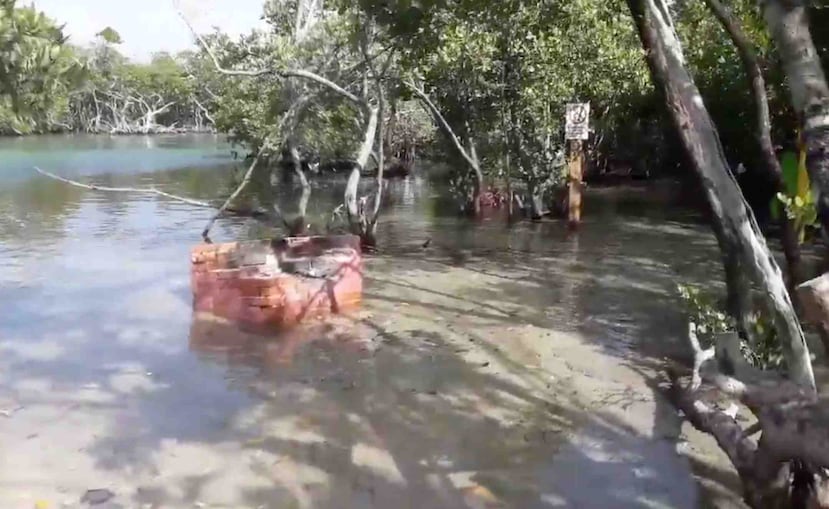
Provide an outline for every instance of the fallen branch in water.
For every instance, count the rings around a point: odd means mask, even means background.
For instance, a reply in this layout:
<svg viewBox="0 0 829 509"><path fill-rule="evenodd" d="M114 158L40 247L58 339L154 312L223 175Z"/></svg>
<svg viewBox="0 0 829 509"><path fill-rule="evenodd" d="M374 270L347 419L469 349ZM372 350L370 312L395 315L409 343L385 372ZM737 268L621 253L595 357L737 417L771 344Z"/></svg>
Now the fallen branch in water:
<svg viewBox="0 0 829 509"><path fill-rule="evenodd" d="M73 186L95 191L125 193L151 194L167 198L176 201L203 208L215 209L219 211L210 219L210 226L219 217L226 212L235 216L248 217L270 223L283 224L282 217L278 210L272 213L267 211L259 210L237 209L229 206L231 199L235 197L237 193L231 196L222 206L218 207L208 202L193 199L173 194L151 187L147 188L117 187L103 186L95 184L88 184L66 178L44 170L38 167L34 167L35 171L44 176ZM204 239L209 242L207 235L207 228L203 234Z"/></svg>
<svg viewBox="0 0 829 509"><path fill-rule="evenodd" d="M207 208L217 208L206 202L183 197L162 191L155 188L110 187L93 184L86 184L51 173L34 166L35 171L45 176L74 186L97 191L154 194L192 205Z"/></svg>

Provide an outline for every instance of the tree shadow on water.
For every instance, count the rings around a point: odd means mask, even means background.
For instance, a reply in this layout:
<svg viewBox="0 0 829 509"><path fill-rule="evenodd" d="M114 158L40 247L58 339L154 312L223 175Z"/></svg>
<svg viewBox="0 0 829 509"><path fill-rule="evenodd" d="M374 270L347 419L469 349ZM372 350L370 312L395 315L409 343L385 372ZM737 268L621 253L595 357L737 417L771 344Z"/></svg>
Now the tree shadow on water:
<svg viewBox="0 0 829 509"><path fill-rule="evenodd" d="M633 440L647 428L652 435L648 449L661 450L667 447L662 463L668 463L668 457L675 457L681 422L663 393L661 374L667 362L687 357L681 308L675 293L676 282L709 283L720 269L715 245L707 232L700 232L697 226L643 222L620 224L619 231L609 232L605 229L588 230L560 239L558 244L518 256L511 253L467 255L461 266L445 258L439 249L406 258L407 268L415 273L429 273L429 265L438 267L442 278L452 277L460 281L452 291L438 290L425 279L383 277L372 280L385 288L398 288L391 298L372 288L372 296L460 316L482 325L501 328L501 333L515 335L518 328L528 324L540 329L575 334L588 344L614 359L644 384L647 397L637 394L630 387L601 403L615 408L615 414L603 417L612 420L621 412L637 413L646 406L652 422L641 422L638 429L628 429L617 438L621 442ZM690 465L705 499L739 500L734 490L739 487L732 472L688 455ZM627 383L610 372L593 385L605 393L614 391L606 387ZM497 356L504 350L488 345L488 354ZM689 479L693 473L687 469L675 475ZM596 370L588 367L583 375L596 377ZM516 369L515 360L501 359Z"/></svg>
<svg viewBox="0 0 829 509"><path fill-rule="evenodd" d="M235 431L251 437L240 446L262 459L256 470L274 485L242 490L240 495L245 504L281 507L288 502L310 507L610 507L647 507L654 500L674 495L653 490L647 482L630 478L631 490L601 493L591 490L590 483L602 479L625 479L633 461L648 462L648 454L636 458L613 452L613 443L625 438L611 417L589 417L564 396L551 394L539 372L508 363L482 349L465 345L466 338L424 329L391 330L369 318L358 318L350 324L327 325L314 332L296 333L267 342L213 325L191 335L191 347L207 356L256 368L249 387L265 401L240 415ZM591 455L588 448L568 444L571 431L588 425L604 438ZM574 469L582 474L566 474Z"/></svg>
<svg viewBox="0 0 829 509"><path fill-rule="evenodd" d="M477 471L522 471L553 455L571 424L572 411L523 385L489 374L484 362L463 360L468 350L430 330L391 332L371 320L363 319L354 324L327 331L326 337L292 336L300 345L294 349L281 338L272 344L254 339L218 346L215 337L229 337L221 331L210 340L203 339L207 333L196 338L194 347L260 367L255 389L270 396L258 410L254 426L259 437L245 446L276 459L274 483L288 483L291 476L318 480L304 492L314 507L387 507L392 504L407 507L466 507L471 499L501 498L474 478ZM533 507L514 499L528 496L512 490L503 501L517 507ZM259 488L245 497L262 499L264 492Z"/></svg>
<svg viewBox="0 0 829 509"><path fill-rule="evenodd" d="M665 487L666 478L682 486L684 473L668 460L671 443L654 444L618 419L618 413L585 409L566 382L550 383L548 371L502 348L492 334L520 334L509 327L581 330L615 358L645 370L643 357L615 347L610 331L629 338L637 329L613 329L616 314L627 314L636 324L647 312L627 301L642 298L656 303L665 296L648 285L594 275L578 252L568 262L555 263L573 245L564 244L533 261L534 255L513 256L479 252L453 258L441 253L418 260L370 260L366 312L270 337L254 336L222 324L189 321L189 302L172 310L169 321L154 310L137 319L105 302L112 293L85 305L86 313L51 324L45 311L30 312L32 335L62 337L77 329L84 335L82 344L65 343L50 355L29 353L25 363L2 384L22 393L28 382L38 381L51 404L70 409L69 416L96 426L69 428L82 438L82 459L91 465L85 472L87 482L113 482L124 506L191 507L199 501L207 507L421 508L500 507L691 507L695 495L682 488ZM636 253L623 253L599 265L605 273L622 273L641 257ZM622 391L607 407L629 400L636 406L636 395ZM4 351L5 361L15 363L16 351ZM562 277L573 269L583 276L569 280ZM611 294L615 307L596 297ZM190 352L181 349L189 337Z"/></svg>

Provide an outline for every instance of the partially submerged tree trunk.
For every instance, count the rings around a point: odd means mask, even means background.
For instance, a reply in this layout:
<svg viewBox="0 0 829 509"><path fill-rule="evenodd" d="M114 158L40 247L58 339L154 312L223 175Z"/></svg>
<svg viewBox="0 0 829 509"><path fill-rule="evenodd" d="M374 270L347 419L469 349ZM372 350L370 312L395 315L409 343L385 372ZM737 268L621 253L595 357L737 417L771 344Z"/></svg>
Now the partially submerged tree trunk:
<svg viewBox="0 0 829 509"><path fill-rule="evenodd" d="M541 190L537 184L531 180L528 184L528 195L530 207L529 210L530 218L533 220L541 220L545 212Z"/></svg>
<svg viewBox="0 0 829 509"><path fill-rule="evenodd" d="M375 106L369 110L367 117L364 137L358 151L354 166L347 182L344 197L344 203L349 226L353 234L362 236L368 229L368 220L366 210L366 198L358 199L358 191L361 174L367 165L371 156L377 130L378 120L378 110Z"/></svg>
<svg viewBox="0 0 829 509"><path fill-rule="evenodd" d="M759 4L763 12L764 18L778 49L786 76L792 103L802 122L803 137L807 153L807 168L811 182L817 192L818 214L825 233L829 234L829 87L810 33L807 12L808 2L801 0L759 0Z"/></svg>
<svg viewBox="0 0 829 509"><path fill-rule="evenodd" d="M790 378L811 391L815 386L809 351L781 273L728 166L716 129L707 111L697 88L686 68L679 40L674 30L667 5L661 0L627 0L638 29L652 78L664 95L671 115L692 167L701 181L712 211L713 226L727 270L735 270L760 287L764 305L772 318L782 345ZM740 265L733 266L736 259Z"/></svg>
<svg viewBox="0 0 829 509"><path fill-rule="evenodd" d="M368 221L367 228L363 235L365 244L372 246L376 246L376 228L378 223L382 202L382 193L384 185L385 151L386 134L384 118L385 102L385 95L381 85L378 81L376 84L378 100L378 126L376 131L377 141L378 166L376 178L376 192L374 196L374 204L371 217Z"/></svg>

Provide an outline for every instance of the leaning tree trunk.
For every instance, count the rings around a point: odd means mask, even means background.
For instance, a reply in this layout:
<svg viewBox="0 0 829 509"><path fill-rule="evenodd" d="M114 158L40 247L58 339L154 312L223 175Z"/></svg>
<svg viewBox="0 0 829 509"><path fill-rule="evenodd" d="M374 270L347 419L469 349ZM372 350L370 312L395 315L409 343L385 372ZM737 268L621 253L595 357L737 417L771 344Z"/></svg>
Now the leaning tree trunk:
<svg viewBox="0 0 829 509"><path fill-rule="evenodd" d="M750 84L750 89L756 112L755 138L761 150L762 167L768 179L774 183L778 192L786 193L787 191L781 166L776 154L771 133L771 122L765 82L756 52L740 26L739 21L719 0L704 0L729 35L736 49ZM785 217L782 223L781 243L788 267L790 291L805 279L802 273L800 250L793 220Z"/></svg>
<svg viewBox="0 0 829 509"><path fill-rule="evenodd" d="M355 164L347 182L344 197L344 203L349 226L352 233L364 239L364 235L368 228L368 221L365 201L358 199L359 184L361 175L367 164L372 152L378 125L378 110L375 106L368 111L364 137L359 149Z"/></svg>
<svg viewBox="0 0 829 509"><path fill-rule="evenodd" d="M829 90L819 57L813 42L809 28L807 12L808 1L803 0L758 0L767 25L777 46L786 76L792 104L802 121L803 137L807 153L807 168L810 179L818 194L817 199L819 217L825 233L829 234Z"/></svg>
<svg viewBox="0 0 829 509"><path fill-rule="evenodd" d="M375 247L377 243L376 238L376 233L381 209L384 184L384 177L386 141L386 128L384 120L385 108L385 94L378 81L377 87L378 109L377 115L379 124L376 129L377 143L377 159L376 190L371 218L367 218L365 230L363 233L363 243L368 246Z"/></svg>
<svg viewBox="0 0 829 509"><path fill-rule="evenodd" d="M476 163L472 166L474 178L471 201L468 205L469 212L475 217L479 217L481 213L481 196L483 191L484 181L484 177L481 169L476 147L468 120L464 125L467 140L469 157Z"/></svg>
<svg viewBox="0 0 829 509"><path fill-rule="evenodd" d="M300 181L302 191L298 202L296 218L290 222L289 235L296 236L306 235L308 225L306 221L307 209L311 193L311 187L306 175L302 167L302 163L299 151L293 143L287 142L287 149L293 169L294 173Z"/></svg>
<svg viewBox="0 0 829 509"><path fill-rule="evenodd" d="M743 268L737 269L760 287L765 306L771 314L783 348L790 377L799 384L813 390L815 386L809 351L780 270L771 254L751 212L729 168L716 128L686 67L680 43L664 0L627 0L638 29L652 78L664 95L670 113L694 171L700 179L713 213L713 228L723 255L723 264L730 264L729 255L736 257Z"/></svg>

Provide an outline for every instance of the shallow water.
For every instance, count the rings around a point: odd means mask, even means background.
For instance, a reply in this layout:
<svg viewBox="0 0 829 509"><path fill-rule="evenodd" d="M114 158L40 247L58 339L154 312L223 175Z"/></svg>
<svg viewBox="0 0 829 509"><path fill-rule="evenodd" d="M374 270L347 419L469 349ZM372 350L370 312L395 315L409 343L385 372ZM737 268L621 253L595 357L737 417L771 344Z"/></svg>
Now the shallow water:
<svg viewBox="0 0 829 509"><path fill-rule="evenodd" d="M720 280L714 239L694 215L649 202L643 190L590 192L584 227L573 235L560 222L507 226L497 218L474 224L456 218L441 199L441 190L418 177L392 183L380 226L380 251L367 261L366 304L358 314L265 340L194 319L191 310L188 255L211 211L147 195L96 193L34 175L31 166L101 184L154 187L207 201L224 197L241 169L218 138L202 137L34 138L0 141L0 411L0 437L0 508L31 507L40 498L72 507L86 489L107 487L117 494L112 507L462 507L694 507L697 497L688 462L673 451L678 424L648 384L661 357L681 353L681 324L672 287L676 280ZM315 184L311 216L325 217L341 197L342 182L330 179ZM215 226L213 241L262 236L269 230L244 220L227 219ZM290 190L279 197L290 211Z"/></svg>

